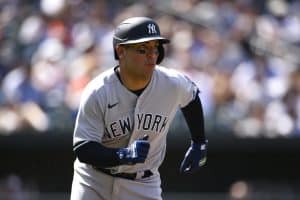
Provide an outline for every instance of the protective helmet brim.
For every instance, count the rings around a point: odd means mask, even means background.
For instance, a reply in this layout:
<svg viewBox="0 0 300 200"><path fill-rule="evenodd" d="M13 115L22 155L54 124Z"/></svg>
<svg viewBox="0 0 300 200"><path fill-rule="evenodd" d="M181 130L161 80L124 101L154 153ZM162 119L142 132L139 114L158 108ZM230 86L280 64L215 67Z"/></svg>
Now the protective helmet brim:
<svg viewBox="0 0 300 200"><path fill-rule="evenodd" d="M134 40L129 40L124 42L120 42L117 44L134 44L146 42L156 40L158 40L161 44L170 43L170 40L162 37L150 37L148 38L142 38Z"/></svg>

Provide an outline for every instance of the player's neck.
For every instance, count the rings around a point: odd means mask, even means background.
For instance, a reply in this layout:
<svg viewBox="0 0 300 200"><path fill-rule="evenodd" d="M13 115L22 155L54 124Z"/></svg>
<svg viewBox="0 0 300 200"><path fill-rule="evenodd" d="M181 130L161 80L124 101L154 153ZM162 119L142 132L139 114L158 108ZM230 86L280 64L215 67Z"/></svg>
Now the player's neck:
<svg viewBox="0 0 300 200"><path fill-rule="evenodd" d="M139 90L145 88L147 86L151 79L151 75L150 75L146 77L142 76L137 76L127 72L126 70L121 70L119 67L118 71L120 75L121 80L124 86L130 90L133 91Z"/></svg>

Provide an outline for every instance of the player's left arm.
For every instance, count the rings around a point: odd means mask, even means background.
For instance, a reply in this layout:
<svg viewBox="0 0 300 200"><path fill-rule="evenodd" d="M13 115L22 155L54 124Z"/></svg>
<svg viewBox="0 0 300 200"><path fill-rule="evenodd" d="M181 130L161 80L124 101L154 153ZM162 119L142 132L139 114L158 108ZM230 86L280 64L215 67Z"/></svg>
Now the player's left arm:
<svg viewBox="0 0 300 200"><path fill-rule="evenodd" d="M180 172L195 172L206 163L207 151L207 140L205 134L204 116L202 104L199 95L199 90L195 84L187 78L187 82L190 87L189 92L192 96L192 100L185 106L181 108L183 114L186 121L191 134L191 144L185 155L180 167Z"/></svg>

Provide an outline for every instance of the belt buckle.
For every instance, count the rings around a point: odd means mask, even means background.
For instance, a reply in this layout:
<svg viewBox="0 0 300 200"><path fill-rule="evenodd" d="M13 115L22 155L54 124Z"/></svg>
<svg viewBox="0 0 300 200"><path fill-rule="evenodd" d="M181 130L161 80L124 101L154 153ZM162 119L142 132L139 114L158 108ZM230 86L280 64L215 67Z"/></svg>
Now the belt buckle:
<svg viewBox="0 0 300 200"><path fill-rule="evenodd" d="M144 175L144 171L140 171L136 173L136 179L142 179L142 178Z"/></svg>

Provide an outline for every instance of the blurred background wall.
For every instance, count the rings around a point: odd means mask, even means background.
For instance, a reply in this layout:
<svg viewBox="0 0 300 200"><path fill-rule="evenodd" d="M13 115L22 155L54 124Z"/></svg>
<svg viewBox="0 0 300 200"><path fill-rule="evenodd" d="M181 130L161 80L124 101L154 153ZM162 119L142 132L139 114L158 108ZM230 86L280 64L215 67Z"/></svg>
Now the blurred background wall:
<svg viewBox="0 0 300 200"><path fill-rule="evenodd" d="M180 70L188 75L199 86L205 114L207 135L209 142L209 154L207 166L196 175L183 176L178 173L178 169L189 142L189 133L179 111L170 130L167 157L161 169L166 199L198 198L213 199L299 199L300 187L299 180L300 116L300 1L294 0L213 0L209 1L201 0L150 0L144 1L126 0L122 1L112 0L0 0L0 195L0 199L68 199L72 175L72 131L82 90L88 81L101 72L116 65L113 55L112 42L113 28L125 18L135 16L148 16L154 18L160 26L162 34L173 42L165 48L166 54L162 65Z"/></svg>

